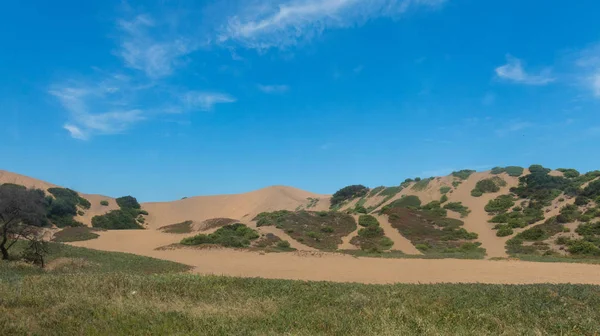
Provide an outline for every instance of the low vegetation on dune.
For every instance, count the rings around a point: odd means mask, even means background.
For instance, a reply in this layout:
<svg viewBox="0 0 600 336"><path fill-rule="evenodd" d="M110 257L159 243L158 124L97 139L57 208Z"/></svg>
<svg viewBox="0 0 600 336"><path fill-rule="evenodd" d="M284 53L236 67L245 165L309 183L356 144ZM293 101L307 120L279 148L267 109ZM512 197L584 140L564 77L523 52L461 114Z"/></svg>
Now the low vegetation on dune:
<svg viewBox="0 0 600 336"><path fill-rule="evenodd" d="M258 226L274 226L284 231L294 239L308 246L323 250L335 250L342 242L342 238L355 231L357 227L357 223L351 215L339 212L325 211L315 212L305 211L291 212L293 211L280 210L282 211L268 212L261 213L254 218Z"/></svg>
<svg viewBox="0 0 600 336"><path fill-rule="evenodd" d="M462 202L450 202L445 204L444 204L443 208L452 211L459 213L463 218L468 216L471 211L467 207L462 204Z"/></svg>
<svg viewBox="0 0 600 336"><path fill-rule="evenodd" d="M426 189L431 181L435 178L431 177L430 178L420 179L420 180L415 182L411 188L411 190L418 191L422 191Z"/></svg>
<svg viewBox="0 0 600 336"><path fill-rule="evenodd" d="M62 188L49 188L48 191L53 197L46 197L47 207L47 216L50 222L58 227L74 227L83 226L83 223L77 221L74 217L83 212L79 209L89 209L91 205L89 201L84 198L80 197L78 193L70 189Z"/></svg>
<svg viewBox="0 0 600 336"><path fill-rule="evenodd" d="M100 236L94 232L98 230L86 227L67 227L55 233L53 237L52 241L57 242L69 242L82 241L94 239L98 238Z"/></svg>
<svg viewBox="0 0 600 336"><path fill-rule="evenodd" d="M287 241L282 239L276 235L272 233L268 233L261 236L252 243L253 247L269 252L278 252L295 251L296 249L291 247L291 244Z"/></svg>
<svg viewBox="0 0 600 336"><path fill-rule="evenodd" d="M366 208L366 213L370 213L378 208L382 205L386 203L404 189L404 187L402 186L394 186L392 187L384 187L384 189L377 194L377 196L384 197L379 203L373 206L368 206L370 207Z"/></svg>
<svg viewBox="0 0 600 336"><path fill-rule="evenodd" d="M461 180L465 180L469 178L470 176L471 175L477 171L473 170L463 169L465 170L456 171L452 172L451 175Z"/></svg>
<svg viewBox="0 0 600 336"><path fill-rule="evenodd" d="M331 198L330 203L330 208L335 209L339 208L343 203L351 200L355 198L363 197L369 192L368 188L362 185L351 185L343 188L334 193Z"/></svg>
<svg viewBox="0 0 600 336"><path fill-rule="evenodd" d="M178 234L182 234L191 233L192 229L193 221L190 220L182 222L168 225L160 227L159 230L160 230L166 233Z"/></svg>
<svg viewBox="0 0 600 336"><path fill-rule="evenodd" d="M97 215L92 218L92 227L110 230L119 230L140 229L144 229L143 225L145 222L144 215L149 215L146 211L141 209L141 206L135 198L131 196L126 196L115 199L120 208L119 210L113 210L103 215Z"/></svg>
<svg viewBox="0 0 600 336"><path fill-rule="evenodd" d="M506 173L510 176L514 177L518 177L522 175L524 171L524 167L514 166L509 166L505 167L494 167L491 171L492 174L497 175L502 173Z"/></svg>
<svg viewBox="0 0 600 336"><path fill-rule="evenodd" d="M180 243L183 245L202 245L206 244L215 245L219 245L225 247L237 247L235 248L249 247L252 241L257 239L261 236L254 230L241 223L237 223L224 226L218 229L214 233L208 234L200 234L182 239Z"/></svg>
<svg viewBox="0 0 600 336"><path fill-rule="evenodd" d="M503 188L508 184L503 179L495 175L494 177L481 180L477 182L475 188L471 191L471 195L475 197L479 197L486 193L491 193L498 192L502 186Z"/></svg>
<svg viewBox="0 0 600 336"><path fill-rule="evenodd" d="M364 228L359 229L357 236L353 237L350 243L361 248L361 250L378 253L388 250L393 246L393 241L385 236L384 230L380 226L379 221L374 217L370 215L361 215L359 218L359 225Z"/></svg>
<svg viewBox="0 0 600 336"><path fill-rule="evenodd" d="M480 248L481 243L476 242L477 234L469 232L462 227L464 223L458 219L446 218L446 209L442 208L440 202L435 201L422 206L417 196L407 196L383 208L381 212L388 216L388 220L394 228L398 229L401 234L408 239L422 252L426 254L464 258L484 258L486 249ZM458 210L465 211L459 203L450 207Z"/></svg>
<svg viewBox="0 0 600 336"><path fill-rule="evenodd" d="M239 222L237 219L227 218L212 218L206 220L201 223L201 231L209 230L215 228L221 227L226 225L233 224Z"/></svg>

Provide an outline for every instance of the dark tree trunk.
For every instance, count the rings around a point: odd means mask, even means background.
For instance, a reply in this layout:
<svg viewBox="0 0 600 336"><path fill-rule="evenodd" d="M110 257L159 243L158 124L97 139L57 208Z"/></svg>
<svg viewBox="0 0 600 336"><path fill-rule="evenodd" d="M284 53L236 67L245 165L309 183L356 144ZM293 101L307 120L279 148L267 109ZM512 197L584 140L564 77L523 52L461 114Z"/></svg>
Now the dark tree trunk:
<svg viewBox="0 0 600 336"><path fill-rule="evenodd" d="M7 248L5 247L6 241L6 239L4 239L0 245L0 250L2 254L2 259L4 260L8 260L9 258L9 256Z"/></svg>

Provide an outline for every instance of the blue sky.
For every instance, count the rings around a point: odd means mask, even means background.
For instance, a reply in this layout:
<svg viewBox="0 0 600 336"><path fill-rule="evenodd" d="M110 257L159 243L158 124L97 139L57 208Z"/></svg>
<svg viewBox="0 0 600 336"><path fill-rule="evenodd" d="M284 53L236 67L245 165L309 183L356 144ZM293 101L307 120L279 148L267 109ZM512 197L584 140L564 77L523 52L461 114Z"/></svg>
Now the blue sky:
<svg viewBox="0 0 600 336"><path fill-rule="evenodd" d="M271 185L288 185L328 194L347 184L396 185L407 177L439 175L463 168L487 169L493 166L540 163L550 167L572 167L585 171L600 168L598 149L600 135L600 4L596 1L363 0L210 1L19 1L4 3L0 12L0 95L2 168L87 192L117 196L131 194L143 201L173 200L184 196L243 192Z"/></svg>

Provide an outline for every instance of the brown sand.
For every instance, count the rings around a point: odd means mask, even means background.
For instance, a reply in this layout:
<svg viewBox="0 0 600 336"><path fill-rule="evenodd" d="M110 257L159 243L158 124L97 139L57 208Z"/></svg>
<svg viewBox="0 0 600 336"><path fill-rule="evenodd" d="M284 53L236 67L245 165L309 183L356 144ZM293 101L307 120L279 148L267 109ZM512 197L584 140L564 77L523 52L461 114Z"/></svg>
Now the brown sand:
<svg viewBox="0 0 600 336"><path fill-rule="evenodd" d="M112 251L126 252L179 262L194 266L194 273L281 279L317 280L343 282L378 283L466 283L524 284L537 283L567 283L600 284L600 268L596 265L534 262L443 259L432 260L424 259L403 259L359 258L333 253L309 252L287 253L269 253L262 255L258 253L223 249L195 250L191 249L157 250L153 248L170 244L180 240L180 236L166 234L153 230L143 231L115 231L101 232L99 239L74 243L72 245Z"/></svg>

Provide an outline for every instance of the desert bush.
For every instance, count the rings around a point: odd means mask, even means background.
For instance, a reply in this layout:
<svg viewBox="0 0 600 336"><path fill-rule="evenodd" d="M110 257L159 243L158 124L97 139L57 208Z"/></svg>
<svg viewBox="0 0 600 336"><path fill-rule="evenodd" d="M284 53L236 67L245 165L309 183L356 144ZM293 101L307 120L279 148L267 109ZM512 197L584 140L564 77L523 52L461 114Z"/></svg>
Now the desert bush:
<svg viewBox="0 0 600 336"><path fill-rule="evenodd" d="M85 212L80 210L76 212L78 213L77 214L80 216L86 215L85 214Z"/></svg>
<svg viewBox="0 0 600 336"><path fill-rule="evenodd" d="M452 186L455 188L459 186L462 182L458 180L456 180L452 182Z"/></svg>
<svg viewBox="0 0 600 336"><path fill-rule="evenodd" d="M371 238L380 237L384 235L384 231L383 230L380 226L372 225L364 228L362 228L358 231L358 235L361 237L366 238Z"/></svg>
<svg viewBox="0 0 600 336"><path fill-rule="evenodd" d="M248 247L252 240L259 238L259 234L254 230L241 223L237 223L224 226L216 230L215 232L208 235L202 234L182 239L181 244L186 245L215 244L227 247Z"/></svg>
<svg viewBox="0 0 600 336"><path fill-rule="evenodd" d="M505 168L501 167L495 167L491 169L491 174L497 175L502 173L505 172Z"/></svg>
<svg viewBox="0 0 600 336"><path fill-rule="evenodd" d="M379 226L379 222L378 221L374 216L370 215L360 215L358 220L358 224L361 226L365 227L372 226Z"/></svg>
<svg viewBox="0 0 600 336"><path fill-rule="evenodd" d="M433 179L434 178L428 178L417 181L415 178L416 183L411 187L412 190L419 191L425 190L429 184Z"/></svg>
<svg viewBox="0 0 600 336"><path fill-rule="evenodd" d="M577 170L570 168L559 168L556 170L562 172L564 177L569 178L576 178L580 176L581 175Z"/></svg>
<svg viewBox="0 0 600 336"><path fill-rule="evenodd" d="M377 195L379 196L392 197L394 196L404 188L400 186L394 186L396 187L391 187L385 188L382 192Z"/></svg>
<svg viewBox="0 0 600 336"><path fill-rule="evenodd" d="M508 236L513 234L513 229L510 227L506 225L503 225L499 227L496 233L497 236L499 237L503 237Z"/></svg>
<svg viewBox="0 0 600 336"><path fill-rule="evenodd" d="M329 226L325 226L321 228L321 231L325 233L333 233L335 231L333 227Z"/></svg>
<svg viewBox="0 0 600 336"><path fill-rule="evenodd" d="M561 207L560 213L556 218L557 222L560 223L570 223L575 221L578 220L582 213L579 211L577 206L573 205L565 205L562 209Z"/></svg>
<svg viewBox="0 0 600 336"><path fill-rule="evenodd" d="M100 204L103 206L108 206L109 204L110 203L106 200L102 200L101 202L100 200Z"/></svg>
<svg viewBox="0 0 600 336"><path fill-rule="evenodd" d="M441 194L445 194L449 192L451 189L451 187L447 186L443 186L441 187L440 188L440 192Z"/></svg>
<svg viewBox="0 0 600 336"><path fill-rule="evenodd" d="M421 204L421 202L418 196L412 195L408 195L406 196L401 198L394 201L387 205L382 208L382 212L386 209L393 208L409 208L407 207L415 208L419 208Z"/></svg>
<svg viewBox="0 0 600 336"><path fill-rule="evenodd" d="M559 236L555 241L556 244L559 245L565 245L569 242L569 238L565 236Z"/></svg>
<svg viewBox="0 0 600 336"><path fill-rule="evenodd" d="M536 164L532 165L529 168L530 173L542 173L546 174L550 172L551 170L552 169L544 168L542 165Z"/></svg>
<svg viewBox="0 0 600 336"><path fill-rule="evenodd" d="M137 213L133 212L129 210L114 210L102 215L94 216L92 219L92 226L97 228L101 228L109 230L117 230L140 229L144 229L136 220Z"/></svg>
<svg viewBox="0 0 600 336"><path fill-rule="evenodd" d="M491 199L485 207L485 211L489 212L490 213L499 213L504 212L514 206L514 200L512 196L508 195L501 195L496 198L492 200Z"/></svg>
<svg viewBox="0 0 600 336"><path fill-rule="evenodd" d="M523 174L524 170L524 168L517 166L508 166L503 170L510 176L515 177L519 177Z"/></svg>
<svg viewBox="0 0 600 336"><path fill-rule="evenodd" d="M451 172L453 173L451 175L458 178L462 180L464 180L468 179L471 174L475 173L475 170L471 170L465 169L463 170Z"/></svg>
<svg viewBox="0 0 600 336"><path fill-rule="evenodd" d="M136 198L132 196L124 196L116 199L116 203L118 204L121 209L140 209L141 207Z"/></svg>
<svg viewBox="0 0 600 336"><path fill-rule="evenodd" d="M292 246L291 245L287 240L281 240L275 245L279 248L284 249L288 249Z"/></svg>
<svg viewBox="0 0 600 336"><path fill-rule="evenodd" d="M345 201L350 200L357 197L363 197L368 193L369 189L362 185L351 185L343 188L335 192L332 196L331 201L330 199L331 205L331 209L339 205Z"/></svg>
<svg viewBox="0 0 600 336"><path fill-rule="evenodd" d="M471 196L476 197L480 197L484 194L483 193L481 190L477 189L473 189L471 192Z"/></svg>
<svg viewBox="0 0 600 336"><path fill-rule="evenodd" d="M358 205L356 206L355 207L354 212L358 213L365 214L367 213L367 209L363 206L362 205Z"/></svg>
<svg viewBox="0 0 600 336"><path fill-rule="evenodd" d="M459 213L462 217L466 217L471 211L466 206L462 205L462 202L449 202L451 203L447 203L442 207L445 209L453 211Z"/></svg>
<svg viewBox="0 0 600 336"><path fill-rule="evenodd" d="M376 195L380 192L387 188L384 186L380 186L370 190L368 196L371 197L375 196Z"/></svg>
<svg viewBox="0 0 600 336"><path fill-rule="evenodd" d="M600 256L600 248L593 243L582 239L577 240L570 240L568 243L568 251L572 254L579 255Z"/></svg>
<svg viewBox="0 0 600 336"><path fill-rule="evenodd" d="M440 199L440 203L444 203L448 201L448 196L445 194L443 194Z"/></svg>

